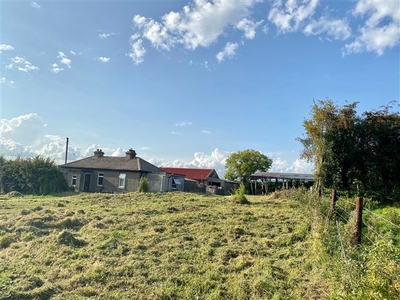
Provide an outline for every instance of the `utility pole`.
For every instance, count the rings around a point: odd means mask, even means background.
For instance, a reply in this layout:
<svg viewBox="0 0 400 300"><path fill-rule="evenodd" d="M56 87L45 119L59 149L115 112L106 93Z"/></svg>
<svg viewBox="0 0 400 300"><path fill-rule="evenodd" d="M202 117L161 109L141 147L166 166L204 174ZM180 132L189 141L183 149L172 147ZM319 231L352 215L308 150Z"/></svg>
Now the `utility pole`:
<svg viewBox="0 0 400 300"><path fill-rule="evenodd" d="M66 146L65 161L65 165L67 163L68 151L69 138L67 136L66 141Z"/></svg>

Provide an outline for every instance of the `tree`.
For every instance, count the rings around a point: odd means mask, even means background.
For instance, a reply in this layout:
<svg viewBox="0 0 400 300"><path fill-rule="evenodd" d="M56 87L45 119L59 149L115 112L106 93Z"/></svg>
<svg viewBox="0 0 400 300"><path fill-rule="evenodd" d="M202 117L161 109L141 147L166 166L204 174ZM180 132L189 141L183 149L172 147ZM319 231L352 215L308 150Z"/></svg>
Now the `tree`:
<svg viewBox="0 0 400 300"><path fill-rule="evenodd" d="M316 179L315 186L315 190L320 192L323 186L328 186L348 190L354 179L357 166L357 134L359 119L356 114L356 102L339 107L329 99L315 101L311 109L311 119L303 121L303 126L306 132L306 137L297 139L303 144L304 148L301 157L310 161L314 162Z"/></svg>
<svg viewBox="0 0 400 300"><path fill-rule="evenodd" d="M230 155L226 161L225 167L226 169L225 178L232 180L240 180L244 184L249 181L251 175L258 171L263 172L267 171L272 165L272 160L265 155L260 152L250 149L248 149L243 151L239 151Z"/></svg>
<svg viewBox="0 0 400 300"><path fill-rule="evenodd" d="M311 119L305 120L303 124L306 134L304 138L297 138L304 146L302 157L315 163L316 190L321 191L322 187L327 187L350 191L353 182L358 182L359 192L379 196L379 201L384 202L392 201L396 195L400 195L400 144L400 114L390 112L392 106L384 106L383 110L364 112L361 116L357 116L356 109L357 103L348 104L338 108L330 99L315 101L311 109Z"/></svg>
<svg viewBox="0 0 400 300"><path fill-rule="evenodd" d="M361 124L361 144L360 149L363 149L363 163L360 167L358 178L363 185L364 190L373 192L382 196L384 202L389 202L394 201L393 197L399 197L400 191L400 113L390 113L391 106L385 106L379 111L364 112Z"/></svg>

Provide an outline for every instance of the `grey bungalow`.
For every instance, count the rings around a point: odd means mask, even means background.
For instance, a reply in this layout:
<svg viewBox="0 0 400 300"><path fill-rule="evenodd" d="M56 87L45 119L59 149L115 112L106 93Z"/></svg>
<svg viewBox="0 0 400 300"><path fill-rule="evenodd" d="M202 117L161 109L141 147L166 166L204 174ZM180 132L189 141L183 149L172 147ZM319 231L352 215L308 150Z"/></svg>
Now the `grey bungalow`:
<svg viewBox="0 0 400 300"><path fill-rule="evenodd" d="M133 192L138 190L140 178L143 176L147 177L149 184L149 191L154 192L183 191L184 187L184 177L180 178L176 175L172 176L155 166L141 158L136 156L135 150L128 150L125 157L120 157L104 156L104 152L99 148L94 152L94 156L61 165L61 167L70 186L75 188L76 191L91 192L105 192L114 193ZM176 182L180 183L178 186Z"/></svg>

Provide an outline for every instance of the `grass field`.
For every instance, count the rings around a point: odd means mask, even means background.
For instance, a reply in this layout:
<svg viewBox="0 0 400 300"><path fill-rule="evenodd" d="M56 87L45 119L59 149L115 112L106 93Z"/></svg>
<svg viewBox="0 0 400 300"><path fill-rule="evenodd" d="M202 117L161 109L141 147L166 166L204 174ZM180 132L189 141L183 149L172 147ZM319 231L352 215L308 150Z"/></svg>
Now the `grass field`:
<svg viewBox="0 0 400 300"><path fill-rule="evenodd" d="M295 201L268 198L264 196L249 197L250 205L235 204L229 197L177 193L159 194L146 194L134 193L121 195L99 194L85 194L54 197L30 197L10 198L3 196L0 200L0 299L241 299L318 299L324 295L325 285L313 268L313 258L310 250L310 222Z"/></svg>

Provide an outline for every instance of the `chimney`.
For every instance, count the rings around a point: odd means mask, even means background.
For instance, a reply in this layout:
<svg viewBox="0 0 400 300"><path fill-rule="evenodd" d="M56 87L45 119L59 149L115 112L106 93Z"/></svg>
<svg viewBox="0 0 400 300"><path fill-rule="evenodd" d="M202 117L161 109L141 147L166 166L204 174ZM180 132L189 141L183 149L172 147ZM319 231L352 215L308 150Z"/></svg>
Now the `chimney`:
<svg viewBox="0 0 400 300"><path fill-rule="evenodd" d="M102 149L96 149L98 150L94 151L94 156L97 157L103 157L104 155L104 151L103 153Z"/></svg>
<svg viewBox="0 0 400 300"><path fill-rule="evenodd" d="M136 151L132 149L129 149L126 153L126 157L130 159L135 158L136 156Z"/></svg>

